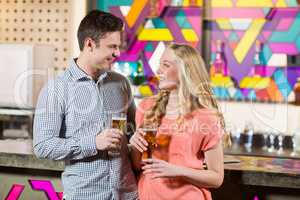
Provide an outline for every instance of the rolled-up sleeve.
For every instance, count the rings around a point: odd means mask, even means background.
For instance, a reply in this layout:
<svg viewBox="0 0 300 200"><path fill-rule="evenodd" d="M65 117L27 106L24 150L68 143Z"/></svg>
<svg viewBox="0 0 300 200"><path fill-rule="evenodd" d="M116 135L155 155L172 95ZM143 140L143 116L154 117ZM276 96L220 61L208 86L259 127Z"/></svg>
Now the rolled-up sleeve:
<svg viewBox="0 0 300 200"><path fill-rule="evenodd" d="M97 153L95 137L88 136L84 137L79 137L71 136L73 137L64 138L60 137L60 133L64 120L65 114L65 109L62 90L58 81L53 80L48 83L41 91L38 100L35 112L33 130L33 146L34 152L37 157L55 160L80 159L98 154Z"/></svg>

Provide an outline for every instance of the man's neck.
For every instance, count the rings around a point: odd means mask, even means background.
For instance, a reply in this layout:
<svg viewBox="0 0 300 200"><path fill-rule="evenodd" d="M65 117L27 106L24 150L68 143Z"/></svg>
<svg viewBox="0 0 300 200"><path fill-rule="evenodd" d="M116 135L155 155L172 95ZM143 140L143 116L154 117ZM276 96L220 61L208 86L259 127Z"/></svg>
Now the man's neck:
<svg viewBox="0 0 300 200"><path fill-rule="evenodd" d="M98 69L93 67L93 64L89 62L89 58L88 60L82 53L78 56L78 58L76 62L77 66L88 75L92 77L94 80L98 79L98 78L101 74L103 70Z"/></svg>

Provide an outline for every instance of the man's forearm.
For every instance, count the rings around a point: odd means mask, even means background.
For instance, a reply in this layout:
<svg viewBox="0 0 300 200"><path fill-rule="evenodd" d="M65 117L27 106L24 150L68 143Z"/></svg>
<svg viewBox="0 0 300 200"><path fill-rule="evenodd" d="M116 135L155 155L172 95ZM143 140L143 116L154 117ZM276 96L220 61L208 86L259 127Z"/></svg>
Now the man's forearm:
<svg viewBox="0 0 300 200"><path fill-rule="evenodd" d="M84 137L78 138L73 137L71 138L65 138L53 137L45 139L40 138L42 139L41 140L35 139L33 148L35 153L37 157L46 159L57 160L64 160L81 159L83 158L92 156L97 154L97 151L95 141L95 137L91 136L88 137Z"/></svg>

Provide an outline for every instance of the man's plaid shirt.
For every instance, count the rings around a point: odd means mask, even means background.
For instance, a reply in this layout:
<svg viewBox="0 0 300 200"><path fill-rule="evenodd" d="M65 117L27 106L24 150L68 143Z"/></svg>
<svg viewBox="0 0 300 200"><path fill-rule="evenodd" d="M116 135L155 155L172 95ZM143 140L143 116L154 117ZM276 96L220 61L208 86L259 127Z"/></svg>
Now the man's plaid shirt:
<svg viewBox="0 0 300 200"><path fill-rule="evenodd" d="M131 93L130 86L126 78L114 72L108 71L102 73L97 82L92 79L77 66L76 62L72 59L70 66L64 73L48 83L41 91L39 97L34 120L34 152L38 157L55 160L64 160L66 166L62 176L62 181L64 189L64 196L66 200L132 200L137 199L137 192L136 183L129 159L127 146L124 142L120 156L113 157L108 155L107 151L97 151L95 141L95 136L100 133L103 129L110 126L112 113L121 112L127 112L128 125L134 125L135 111L135 105Z"/></svg>

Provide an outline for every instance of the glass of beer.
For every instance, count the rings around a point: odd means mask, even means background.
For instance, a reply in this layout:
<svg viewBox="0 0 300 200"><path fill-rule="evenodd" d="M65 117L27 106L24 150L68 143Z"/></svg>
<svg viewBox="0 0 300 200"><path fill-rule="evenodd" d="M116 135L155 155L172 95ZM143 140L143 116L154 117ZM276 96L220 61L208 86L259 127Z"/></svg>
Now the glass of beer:
<svg viewBox="0 0 300 200"><path fill-rule="evenodd" d="M154 147L155 149L157 145L156 143L156 139L157 129L155 128L142 128L142 131L145 133L144 138L147 142L148 143L148 147L146 151L144 153L143 151L142 158L145 159L152 158L152 153L154 149Z"/></svg>
<svg viewBox="0 0 300 200"><path fill-rule="evenodd" d="M125 113L116 113L118 114L113 114L112 117L112 128L118 129L124 134L126 134L127 130L126 131L127 122L127 118Z"/></svg>
<svg viewBox="0 0 300 200"><path fill-rule="evenodd" d="M111 124L111 128L117 129L120 130L122 135L126 134L127 130L127 118L125 113L114 113L113 115L112 113ZM110 151L108 152L109 156L113 157L117 157L120 156L120 152L117 150L115 151ZM120 147L121 149L121 146Z"/></svg>

